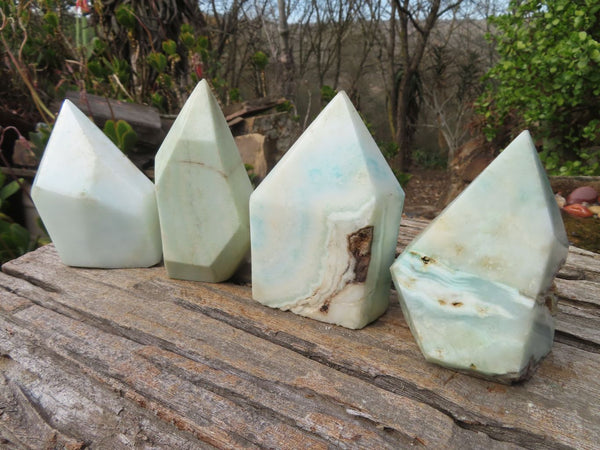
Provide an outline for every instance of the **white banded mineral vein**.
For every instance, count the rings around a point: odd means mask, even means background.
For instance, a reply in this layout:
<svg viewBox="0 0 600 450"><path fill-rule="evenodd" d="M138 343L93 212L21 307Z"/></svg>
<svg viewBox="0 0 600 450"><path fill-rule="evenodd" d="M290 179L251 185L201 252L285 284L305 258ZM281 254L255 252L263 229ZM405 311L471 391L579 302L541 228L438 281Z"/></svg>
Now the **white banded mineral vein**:
<svg viewBox="0 0 600 450"><path fill-rule="evenodd" d="M423 354L428 361L505 382L511 382L530 377L539 361L551 350L554 333L552 282L568 254L568 242L558 207L529 132L524 131L411 243L397 259L391 269L404 315Z"/></svg>
<svg viewBox="0 0 600 450"><path fill-rule="evenodd" d="M64 265L103 268L149 267L160 262L162 255L159 224L153 183L69 100L65 100L62 106L46 148L32 187L32 199Z"/></svg>
<svg viewBox="0 0 600 450"><path fill-rule="evenodd" d="M223 114L206 81L202 80L196 87L183 107L156 155L155 164L156 189L162 236L165 266L170 277L180 279L210 282L221 282L231 277L246 255L250 247L248 204L252 187L234 140Z"/></svg>
<svg viewBox="0 0 600 450"><path fill-rule="evenodd" d="M391 284L389 268L393 261L404 198L404 193L362 120L345 93L340 92L326 107L252 194L250 201L253 298L265 305L291 311L300 315L354 329L361 328L381 315L388 305Z"/></svg>

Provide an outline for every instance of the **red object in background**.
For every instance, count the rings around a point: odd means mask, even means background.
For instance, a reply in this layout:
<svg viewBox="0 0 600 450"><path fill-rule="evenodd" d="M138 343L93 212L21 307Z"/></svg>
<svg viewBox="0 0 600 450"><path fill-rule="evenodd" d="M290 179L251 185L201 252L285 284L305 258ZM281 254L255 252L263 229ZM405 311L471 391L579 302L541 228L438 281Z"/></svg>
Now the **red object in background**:
<svg viewBox="0 0 600 450"><path fill-rule="evenodd" d="M197 64L195 68L195 71L199 81L200 80L203 78L203 71L202 64Z"/></svg>
<svg viewBox="0 0 600 450"><path fill-rule="evenodd" d="M598 196L598 192L590 186L583 186L577 188L570 193L567 197L567 204L573 204L586 202L589 203L593 203Z"/></svg>
<svg viewBox="0 0 600 450"><path fill-rule="evenodd" d="M563 208L565 211L571 215L578 217L584 217L584 218L593 216L593 214L586 206L579 204L570 204L572 205L568 205Z"/></svg>
<svg viewBox="0 0 600 450"><path fill-rule="evenodd" d="M82 13L88 13L90 12L90 8L88 4L87 0L77 0L75 5L77 12Z"/></svg>

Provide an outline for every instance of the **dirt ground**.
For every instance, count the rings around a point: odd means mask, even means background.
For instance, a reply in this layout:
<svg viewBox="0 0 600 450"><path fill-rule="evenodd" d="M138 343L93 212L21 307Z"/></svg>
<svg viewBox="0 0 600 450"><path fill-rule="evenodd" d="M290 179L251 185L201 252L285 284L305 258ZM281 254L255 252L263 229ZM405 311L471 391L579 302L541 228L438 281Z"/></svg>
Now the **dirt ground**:
<svg viewBox="0 0 600 450"><path fill-rule="evenodd" d="M449 179L449 175L447 171L442 169L427 169L415 168L410 171L412 176L407 185L403 187L406 196L405 198L404 213L410 216L420 216L432 219L440 212L443 207L441 203L444 199Z"/></svg>

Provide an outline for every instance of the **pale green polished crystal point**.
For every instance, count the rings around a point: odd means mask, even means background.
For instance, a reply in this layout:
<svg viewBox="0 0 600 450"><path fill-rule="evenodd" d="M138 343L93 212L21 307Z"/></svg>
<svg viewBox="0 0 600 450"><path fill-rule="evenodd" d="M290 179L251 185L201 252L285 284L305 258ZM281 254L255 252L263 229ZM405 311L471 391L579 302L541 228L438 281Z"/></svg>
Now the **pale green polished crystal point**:
<svg viewBox="0 0 600 450"><path fill-rule="evenodd" d="M33 183L32 196L35 205L63 263L72 266L106 268L148 267L160 262L162 255L159 224L153 183L80 111L69 100L65 100L58 116Z"/></svg>
<svg viewBox="0 0 600 450"><path fill-rule="evenodd" d="M387 309L390 290L389 266L393 262L404 197L404 193L365 125L346 94L341 91L326 107L252 194L250 204L252 248L252 278L253 298L267 306L290 310L300 315L350 328L361 328L381 315Z"/></svg>
<svg viewBox="0 0 600 450"><path fill-rule="evenodd" d="M195 281L218 282L230 278L242 261L250 247L248 203L252 187L231 133L222 112L206 81L202 80L196 87L186 102L156 155L155 166L155 178L162 237L165 266L170 277Z"/></svg>
<svg viewBox="0 0 600 450"><path fill-rule="evenodd" d="M530 376L538 362L550 351L554 337L553 299L550 289L555 275L565 260L568 252L568 243L561 217L546 175L529 133L525 131L518 136L405 250L392 265L391 271L405 317L426 359L439 364L505 382L516 381Z"/></svg>

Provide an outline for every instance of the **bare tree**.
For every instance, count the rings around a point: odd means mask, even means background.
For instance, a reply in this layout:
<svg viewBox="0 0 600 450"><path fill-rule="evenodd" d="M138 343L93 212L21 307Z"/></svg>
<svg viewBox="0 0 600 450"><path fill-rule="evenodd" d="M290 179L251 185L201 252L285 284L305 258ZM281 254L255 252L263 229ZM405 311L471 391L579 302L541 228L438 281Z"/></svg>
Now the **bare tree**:
<svg viewBox="0 0 600 450"><path fill-rule="evenodd" d="M351 53L347 59L353 63L346 66L346 72L348 72L348 94L356 106L360 107L359 87L364 80L366 72L369 71L369 67L375 64L376 60L373 56L373 52L378 46L380 41L379 37L382 25L382 9L381 1L377 0L367 0L362 2L357 2L354 11L349 43Z"/></svg>
<svg viewBox="0 0 600 450"><path fill-rule="evenodd" d="M290 42L290 32L288 24L288 17L290 13L289 4L286 4L285 0L277 0L278 10L278 27L280 46L280 50L278 54L278 62L280 66L280 80L282 88L282 93L286 98L293 99L295 96L295 68L292 49Z"/></svg>
<svg viewBox="0 0 600 450"><path fill-rule="evenodd" d="M452 160L456 150L463 144L469 136L468 124L471 118L473 102L479 93L481 85L478 80L482 74L481 56L476 52L472 51L461 53L440 46L432 48L433 58L433 65L428 70L433 72L423 85L423 99L425 108L431 114L432 122L424 121L423 126L435 129L439 135L438 143L441 150L447 149L447 158L449 164Z"/></svg>
<svg viewBox="0 0 600 450"><path fill-rule="evenodd" d="M460 6L463 0L456 0L442 4L442 0L431 0L427 2L404 0L393 0L391 20L397 28L398 46L398 55L395 54L395 43L393 48L394 54L389 55L392 61L399 61L391 75L393 79L392 83L391 110L394 114L395 138L398 145L398 152L390 162L393 168L397 170L403 170L411 161L411 153L410 149L416 126L420 104L415 98L419 89L420 79L420 67L431 32L439 18L448 12Z"/></svg>
<svg viewBox="0 0 600 450"><path fill-rule="evenodd" d="M311 0L311 14L307 17L309 25L303 29L310 48L311 59L315 69L319 86L326 85L326 80L330 80L333 90L337 89L341 73L342 51L345 40L349 33L351 27L355 6L353 0Z"/></svg>

